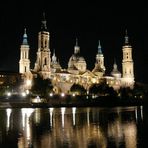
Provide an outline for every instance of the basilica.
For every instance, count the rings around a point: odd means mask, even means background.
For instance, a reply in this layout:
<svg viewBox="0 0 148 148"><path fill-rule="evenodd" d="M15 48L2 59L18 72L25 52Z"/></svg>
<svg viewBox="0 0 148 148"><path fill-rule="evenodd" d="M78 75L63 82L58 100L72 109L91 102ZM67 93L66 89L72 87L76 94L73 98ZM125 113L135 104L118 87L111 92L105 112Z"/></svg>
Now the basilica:
<svg viewBox="0 0 148 148"><path fill-rule="evenodd" d="M129 42L129 38L126 31L125 37L125 41L122 50L123 54L122 65L122 73L118 71L116 61L114 61L113 69L109 77L105 74L106 69L104 63L105 58L102 51L100 40L98 46L98 50L96 56L96 60L93 70L87 70L87 64L84 57L80 53L80 48L78 44L78 39L76 39L76 44L75 44L73 53L68 62L68 67L63 69L56 57L55 52L51 53L50 48L50 34L47 28L45 16L44 15L41 24L41 28L38 34L38 48L36 52L36 61L33 68L31 70L30 65L29 51L31 50L28 43L26 29L24 30L23 41L20 47L19 73L23 75L24 81L26 83L24 86L25 89L30 89L33 78L38 74L44 79L51 79L52 83L54 87L54 92L57 93L63 92L68 93L71 87L74 83L82 85L87 91L92 84L99 83L105 79L107 84L117 90L121 87L133 87L134 83L134 63L132 57L132 47Z"/></svg>

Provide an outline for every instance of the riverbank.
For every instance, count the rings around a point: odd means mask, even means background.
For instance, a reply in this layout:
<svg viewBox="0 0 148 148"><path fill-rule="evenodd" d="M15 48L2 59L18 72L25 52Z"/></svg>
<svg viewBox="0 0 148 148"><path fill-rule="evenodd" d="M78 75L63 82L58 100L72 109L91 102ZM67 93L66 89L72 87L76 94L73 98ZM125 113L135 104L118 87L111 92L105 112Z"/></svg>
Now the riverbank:
<svg viewBox="0 0 148 148"><path fill-rule="evenodd" d="M13 97L5 98L1 98L0 101L0 108L34 108L38 107L42 108L57 107L107 107L126 106L140 106L144 104L144 99L136 98L123 98L107 96L102 96L93 98L89 96L79 96L75 97L71 96L63 97L56 96L47 98L46 101L42 102L32 102L32 97L28 97L22 98L14 96Z"/></svg>

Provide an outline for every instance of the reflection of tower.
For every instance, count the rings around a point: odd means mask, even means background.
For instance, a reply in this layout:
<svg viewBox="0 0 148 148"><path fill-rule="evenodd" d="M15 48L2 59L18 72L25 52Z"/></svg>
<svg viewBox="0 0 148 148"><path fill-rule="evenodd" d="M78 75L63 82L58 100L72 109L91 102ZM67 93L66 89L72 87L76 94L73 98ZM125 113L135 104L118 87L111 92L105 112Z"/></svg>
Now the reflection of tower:
<svg viewBox="0 0 148 148"><path fill-rule="evenodd" d="M53 108L49 108L50 118L50 125L52 128L53 124L52 126L53 123L52 120L53 122Z"/></svg>
<svg viewBox="0 0 148 148"><path fill-rule="evenodd" d="M51 61L50 56L49 41L49 36L50 38L49 32L47 30L46 22L45 18L45 14L43 14L43 18L41 26L41 30L38 35L38 46L37 59L35 64L34 71L39 72L40 74L43 78L44 79L49 78L50 74L50 65Z"/></svg>
<svg viewBox="0 0 148 148"><path fill-rule="evenodd" d="M90 120L89 116L90 110L91 109L87 108L87 123L88 127L90 124Z"/></svg>
<svg viewBox="0 0 148 148"><path fill-rule="evenodd" d="M41 120L41 109L40 108L36 108L34 112L34 120L36 125L40 124Z"/></svg>
<svg viewBox="0 0 148 148"><path fill-rule="evenodd" d="M132 148L136 148L137 146L137 132L136 123L134 122L130 122L132 123L128 123L123 126L124 135L125 139L125 147Z"/></svg>
<svg viewBox="0 0 148 148"><path fill-rule="evenodd" d="M21 50L20 54L19 69L19 73L23 73L28 72L30 71L30 67L29 52L29 47L27 39L26 28L24 31L23 40L20 50Z"/></svg>
<svg viewBox="0 0 148 148"><path fill-rule="evenodd" d="M126 30L125 41L124 45L122 49L123 53L122 67L123 79L122 77L123 86L127 87L125 86L127 86L132 88L134 84L134 65L132 57L132 48L130 44L129 43L129 39L127 33L127 32Z"/></svg>
<svg viewBox="0 0 148 148"><path fill-rule="evenodd" d="M31 134L30 121L29 120L31 115L34 110L35 109L27 108L29 109L25 108L23 108L21 109L22 113L22 124L24 133L25 143L25 147L28 147L31 143Z"/></svg>

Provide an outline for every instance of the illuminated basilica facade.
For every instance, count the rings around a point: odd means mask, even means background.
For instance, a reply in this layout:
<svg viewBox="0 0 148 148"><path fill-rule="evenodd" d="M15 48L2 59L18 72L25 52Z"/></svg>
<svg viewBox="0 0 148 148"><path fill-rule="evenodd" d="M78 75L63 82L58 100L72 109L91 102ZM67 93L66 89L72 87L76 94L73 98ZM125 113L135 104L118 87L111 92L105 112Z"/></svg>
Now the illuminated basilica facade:
<svg viewBox="0 0 148 148"><path fill-rule="evenodd" d="M87 68L87 64L83 56L81 56L80 52L80 48L78 44L78 40L76 38L76 43L74 47L74 52L70 58L69 59L68 63L68 67L65 69L62 68L55 54L55 50L52 54L50 48L50 34L47 29L45 17L43 17L40 33L39 31L38 36L38 49L36 53L37 55L35 64L33 69L30 68L30 64L29 53L30 48L27 39L26 29L25 29L23 37L23 41L20 48L19 72L19 73L23 74L24 78L26 82L26 89L30 87L33 77L37 75L38 74L44 79L50 78L54 87L55 94L56 93L62 92L67 93L70 89L71 87L74 83L79 84L83 86L88 90L91 85L96 83L100 83L101 81L105 79L107 84L117 90L121 87L130 87L132 88L134 84L134 65L132 57L132 47L129 43L129 39L126 31L125 42L122 48L123 53L122 66L122 73L119 72L117 66L116 62L114 62L113 69L110 76L106 76L105 71L106 69L104 63L104 56L101 47L100 40L98 46L98 51L96 55L96 62L94 63L94 67L92 71L88 70Z"/></svg>

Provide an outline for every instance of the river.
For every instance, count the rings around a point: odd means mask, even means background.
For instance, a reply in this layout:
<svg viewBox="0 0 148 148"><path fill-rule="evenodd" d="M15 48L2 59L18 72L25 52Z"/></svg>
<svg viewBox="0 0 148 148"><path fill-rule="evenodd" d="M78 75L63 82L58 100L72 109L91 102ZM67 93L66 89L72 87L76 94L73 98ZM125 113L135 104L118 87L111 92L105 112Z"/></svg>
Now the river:
<svg viewBox="0 0 148 148"><path fill-rule="evenodd" d="M140 148L147 147L147 139L145 136L148 130L148 123L147 110L142 106L136 106L132 107L121 107L109 108L93 107L75 108L77 107L69 108L48 108L44 109L38 108L12 108L0 109L0 148L10 147L23 148L125 148Z"/></svg>

